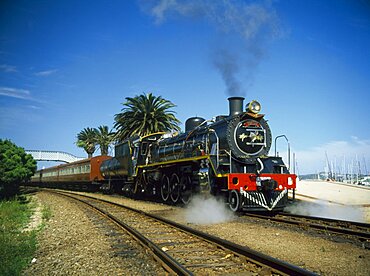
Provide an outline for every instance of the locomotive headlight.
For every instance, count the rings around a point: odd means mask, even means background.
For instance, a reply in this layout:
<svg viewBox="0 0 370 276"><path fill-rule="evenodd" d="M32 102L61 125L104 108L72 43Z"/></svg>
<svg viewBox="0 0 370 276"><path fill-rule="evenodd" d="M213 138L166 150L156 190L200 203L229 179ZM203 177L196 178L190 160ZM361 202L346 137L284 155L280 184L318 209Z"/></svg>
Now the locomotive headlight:
<svg viewBox="0 0 370 276"><path fill-rule="evenodd" d="M261 106L259 102L255 100L251 101L251 102L247 104L246 108L247 112L251 112L257 114L261 111Z"/></svg>

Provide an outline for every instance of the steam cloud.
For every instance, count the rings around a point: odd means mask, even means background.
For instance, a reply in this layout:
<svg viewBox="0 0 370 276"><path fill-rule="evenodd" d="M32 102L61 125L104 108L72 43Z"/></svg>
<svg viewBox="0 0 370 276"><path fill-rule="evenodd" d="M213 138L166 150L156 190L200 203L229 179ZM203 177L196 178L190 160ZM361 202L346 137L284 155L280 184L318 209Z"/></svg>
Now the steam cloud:
<svg viewBox="0 0 370 276"><path fill-rule="evenodd" d="M363 211L359 208L349 206L337 205L328 203L330 202L318 200L313 202L297 202L292 205L285 208L284 211L295 214L322 217L351 221L366 222Z"/></svg>
<svg viewBox="0 0 370 276"><path fill-rule="evenodd" d="M234 215L232 211L226 207L227 206L223 200L218 200L212 196L207 198L199 195L200 196L195 196L185 210L185 215L186 221L190 223L203 224L212 224L226 222L234 219Z"/></svg>
<svg viewBox="0 0 370 276"><path fill-rule="evenodd" d="M150 13L155 19L156 24L162 24L169 18L179 16L197 19L205 20L213 26L220 34L219 42L211 46L215 48L211 57L213 65L221 75L225 83L228 95L236 95L242 93L242 83L240 74L246 69L247 73L245 77L247 82L251 83L253 78L254 73L258 65L265 54L265 47L268 41L269 41L282 35L278 18L276 13L272 6L271 1L267 0L263 1L250 1L228 0L219 1L207 0L159 0L149 5L141 6ZM236 40L230 40L230 37L236 38Z"/></svg>

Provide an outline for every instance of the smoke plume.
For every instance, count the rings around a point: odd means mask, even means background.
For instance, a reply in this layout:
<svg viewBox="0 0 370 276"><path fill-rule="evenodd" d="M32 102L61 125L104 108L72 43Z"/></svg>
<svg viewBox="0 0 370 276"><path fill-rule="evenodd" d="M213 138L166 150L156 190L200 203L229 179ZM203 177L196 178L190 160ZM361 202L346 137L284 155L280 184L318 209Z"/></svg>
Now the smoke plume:
<svg viewBox="0 0 370 276"><path fill-rule="evenodd" d="M234 215L232 211L226 207L227 206L223 200L218 200L213 197L206 197L199 195L195 196L185 210L185 218L188 223L203 224L212 224L226 222L234 219Z"/></svg>
<svg viewBox="0 0 370 276"><path fill-rule="evenodd" d="M268 42L282 35L277 14L269 0L261 1L222 0L218 1L208 0L160 0L154 1L149 4L142 5L143 9L150 13L154 18L156 24L164 24L166 21L179 16L191 18L195 20L203 20L210 24L217 32L219 35L217 43L212 43L213 53L211 56L211 63L220 74L225 83L228 95L238 95L242 90L241 85L251 85L255 71L265 54L265 49Z"/></svg>
<svg viewBox="0 0 370 276"><path fill-rule="evenodd" d="M238 78L238 73L240 69L240 65L237 58L229 51L226 49L218 49L214 54L213 60L213 64L218 72L220 73L225 83L227 91L229 95L241 95L241 83Z"/></svg>

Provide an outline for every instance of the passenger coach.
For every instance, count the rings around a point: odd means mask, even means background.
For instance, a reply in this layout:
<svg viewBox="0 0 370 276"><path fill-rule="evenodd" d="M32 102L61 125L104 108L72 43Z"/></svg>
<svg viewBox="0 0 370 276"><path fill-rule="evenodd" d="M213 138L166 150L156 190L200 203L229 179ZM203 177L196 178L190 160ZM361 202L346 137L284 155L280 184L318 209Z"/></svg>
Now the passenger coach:
<svg viewBox="0 0 370 276"><path fill-rule="evenodd" d="M109 156L98 156L90 158L70 163L56 166L39 170L35 174L31 179L31 183L39 183L40 186L45 187L60 188L64 189L81 190L96 191L101 186L100 182L104 179L100 172L100 167L102 162L106 160L112 158Z"/></svg>

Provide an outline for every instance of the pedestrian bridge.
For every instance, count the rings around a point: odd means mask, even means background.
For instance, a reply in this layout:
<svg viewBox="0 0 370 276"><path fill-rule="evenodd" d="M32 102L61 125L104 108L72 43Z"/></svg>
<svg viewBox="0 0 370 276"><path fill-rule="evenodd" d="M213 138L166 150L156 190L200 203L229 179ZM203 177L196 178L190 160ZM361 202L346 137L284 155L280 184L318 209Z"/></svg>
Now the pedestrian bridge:
<svg viewBox="0 0 370 276"><path fill-rule="evenodd" d="M53 161L64 162L68 163L78 161L86 158L78 157L77 157L71 154L65 152L55 151L51 151L31 150L26 150L26 154L31 154L36 161Z"/></svg>

